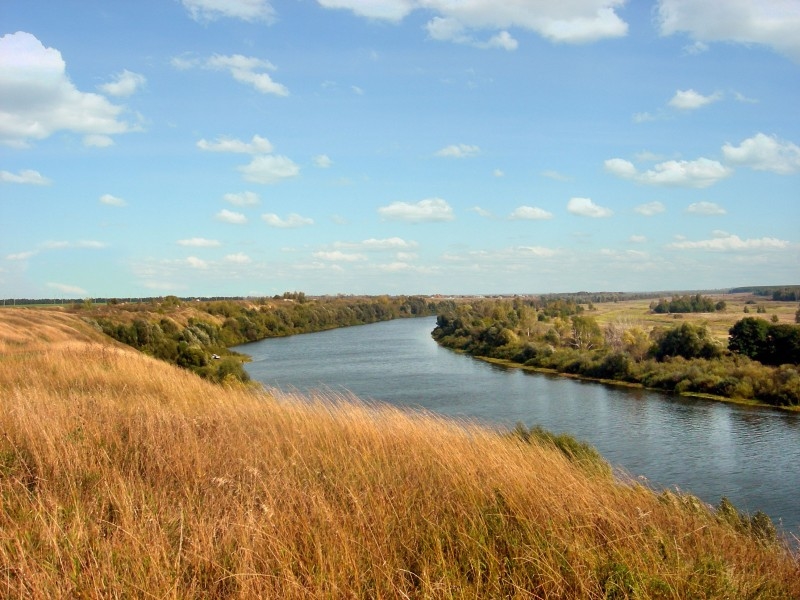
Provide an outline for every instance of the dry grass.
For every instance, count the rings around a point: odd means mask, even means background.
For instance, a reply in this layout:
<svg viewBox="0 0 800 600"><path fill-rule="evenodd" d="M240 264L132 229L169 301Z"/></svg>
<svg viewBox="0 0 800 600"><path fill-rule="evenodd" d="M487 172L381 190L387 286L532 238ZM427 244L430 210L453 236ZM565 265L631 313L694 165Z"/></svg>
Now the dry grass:
<svg viewBox="0 0 800 600"><path fill-rule="evenodd" d="M601 325L617 322L638 326L648 331L658 326L672 327L685 321L707 326L711 335L721 343L723 347L727 347L730 328L738 321L746 317L756 317L770 320L775 315L780 323L794 324L798 302L775 301L747 293L736 294L710 295L715 301L724 299L727 308L722 312L706 313L654 314L649 311L650 299L621 301L614 303L601 303L593 304L596 310L585 314L596 318ZM760 314L756 312L758 306L763 306L767 313ZM752 311L748 314L743 312L746 305ZM745 304L753 301L757 304Z"/></svg>
<svg viewBox="0 0 800 600"><path fill-rule="evenodd" d="M552 449L527 445L484 428L385 407L367 406L346 398L275 396L245 388L222 388L134 352L105 345L75 317L54 312L0 310L0 597L11 598L302 598L314 597L425 598L517 597L522 598L800 598L800 568L796 557L778 545L766 545L732 530L691 497L657 495L640 486L589 476Z"/></svg>

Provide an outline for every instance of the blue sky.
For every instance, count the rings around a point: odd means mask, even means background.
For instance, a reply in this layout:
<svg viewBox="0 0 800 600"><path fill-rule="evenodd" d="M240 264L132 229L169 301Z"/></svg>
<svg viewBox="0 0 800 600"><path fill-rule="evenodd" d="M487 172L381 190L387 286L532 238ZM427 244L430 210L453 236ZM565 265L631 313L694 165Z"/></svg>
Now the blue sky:
<svg viewBox="0 0 800 600"><path fill-rule="evenodd" d="M442 0L64 0L53 3L5 0L0 5L0 297L257 296L300 290L310 294L470 294L703 289L800 283L800 2L793 0L546 1Z"/></svg>

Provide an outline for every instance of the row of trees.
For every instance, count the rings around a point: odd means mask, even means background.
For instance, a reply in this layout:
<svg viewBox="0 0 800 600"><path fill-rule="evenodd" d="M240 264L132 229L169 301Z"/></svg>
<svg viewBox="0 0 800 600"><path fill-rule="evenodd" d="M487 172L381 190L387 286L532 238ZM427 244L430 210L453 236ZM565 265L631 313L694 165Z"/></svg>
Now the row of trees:
<svg viewBox="0 0 800 600"><path fill-rule="evenodd" d="M673 327L657 327L648 332L639 326L617 322L601 327L595 318L584 313L541 320L542 312L525 303L502 301L453 306L438 315L433 337L444 346L478 356L502 359L534 367L595 378L637 383L653 388L679 392L691 392L758 400L777 405L800 405L800 357L797 352L800 342L800 326L772 324L757 318L758 323L740 322L731 329L732 346L727 349L714 340L705 326L686 322Z"/></svg>
<svg viewBox="0 0 800 600"><path fill-rule="evenodd" d="M108 305L80 308L85 318L111 337L155 357L194 371L204 377L217 382L232 378L247 382L248 376L242 365L243 357L230 351L230 347L263 339L377 322L395 318L434 315L437 305L421 297L379 297L375 298L341 297L310 298L301 292L290 292L281 297L256 301L226 300L186 302L172 296L146 303Z"/></svg>
<svg viewBox="0 0 800 600"><path fill-rule="evenodd" d="M651 303L650 307L651 311L658 314L675 313L699 313L721 311L726 309L726 302L722 300L715 302L712 298L705 296L701 296L699 293L693 296L687 295L674 297L669 300L662 298L655 302Z"/></svg>

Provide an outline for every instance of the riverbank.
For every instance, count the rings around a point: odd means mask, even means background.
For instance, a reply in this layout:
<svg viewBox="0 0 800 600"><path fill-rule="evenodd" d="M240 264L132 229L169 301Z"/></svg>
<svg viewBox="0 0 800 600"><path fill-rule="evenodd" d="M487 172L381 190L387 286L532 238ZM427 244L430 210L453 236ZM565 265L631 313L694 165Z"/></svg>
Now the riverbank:
<svg viewBox="0 0 800 600"><path fill-rule="evenodd" d="M577 374L560 372L554 369L525 365L510 360L468 355L476 359L505 368L514 369L541 374L557 376L575 380L631 389L638 389L664 393L664 391L656 388L649 388L640 383L630 382L604 378L594 378ZM680 396L690 398L695 398L744 406L773 409L785 412L800 413L800 406L777 406L751 399L733 398L710 394L691 392L670 392ZM469 355L462 351L452 350L457 353Z"/></svg>
<svg viewBox="0 0 800 600"><path fill-rule="evenodd" d="M621 485L605 475L590 475L557 450L462 421L454 422L427 413L348 401L341 397L265 394L237 384L215 385L183 370L115 344L73 315L37 311L35 321L0 311L0 392L10 408L0 413L0 497L3 506L0 534L0 596L22 598L147 596L193 598L224 597L501 597L521 594L551 598L652 597L752 597L768 590L771 598L799 597L798 556L770 536L770 531L726 506L715 512L689 495L667 492L658 494L641 485Z"/></svg>

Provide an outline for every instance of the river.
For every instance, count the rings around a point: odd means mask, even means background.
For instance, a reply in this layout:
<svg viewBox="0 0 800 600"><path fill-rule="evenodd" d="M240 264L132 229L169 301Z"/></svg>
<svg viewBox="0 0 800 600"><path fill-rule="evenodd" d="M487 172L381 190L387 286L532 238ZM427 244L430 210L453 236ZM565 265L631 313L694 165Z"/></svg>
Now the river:
<svg viewBox="0 0 800 600"><path fill-rule="evenodd" d="M566 432L595 446L611 464L631 476L646 480L651 487L677 489L696 495L705 502L716 505L724 495L745 512L764 511L788 535L800 538L800 414L689 398L498 367L439 347L429 334L435 326L435 318L399 320L256 342L235 348L253 358L245 367L253 379L285 391L327 390L352 393L363 399L421 408L451 417L466 418L509 428L519 421L528 426L538 424L555 433Z"/></svg>

